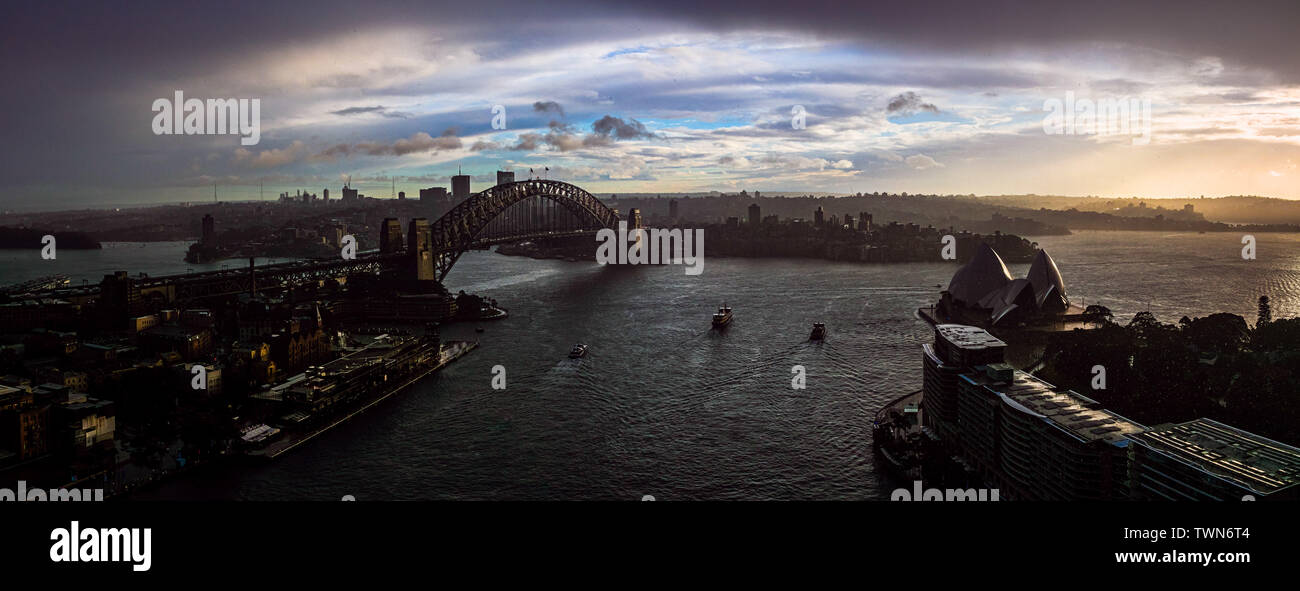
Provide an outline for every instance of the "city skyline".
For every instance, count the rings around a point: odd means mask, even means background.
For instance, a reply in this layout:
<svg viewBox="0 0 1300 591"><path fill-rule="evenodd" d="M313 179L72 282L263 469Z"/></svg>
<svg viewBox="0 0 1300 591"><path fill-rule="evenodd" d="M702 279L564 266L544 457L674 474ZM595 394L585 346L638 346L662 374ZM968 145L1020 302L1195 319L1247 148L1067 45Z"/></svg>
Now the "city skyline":
<svg viewBox="0 0 1300 591"><path fill-rule="evenodd" d="M21 91L2 98L7 113L25 113L10 125L23 140L6 146L4 173L12 185L0 207L27 208L56 198L65 207L210 200L215 183L225 199L258 199L261 184L272 197L285 188L340 187L346 178L376 195L440 184L460 168L482 180L501 167L525 178L530 168L601 193L732 191L847 193L877 191L952 194L1043 194L1160 197L1242 195L1300 198L1300 70L1289 58L1297 49L1286 28L1297 8L1281 3L1244 10L1102 3L1066 30L1062 15L1043 7L1002 11L947 2L923 8L889 7L837 15L836 7L723 4L708 12L653 8L613 8L568 1L541 8L496 1L474 15L451 8L378 5L302 14L238 4L217 9L142 4L127 8L88 7L53 19L40 8L24 7L6 24L15 57L3 67ZM177 91L189 97L260 99L260 142L242 146L238 136L154 135L150 104ZM1150 103L1150 143L1135 144L1132 135L1047 134L1048 102L1077 100ZM197 25L181 39L137 34L141 27L170 28L186 21ZM951 18L928 19L929 9Z"/></svg>

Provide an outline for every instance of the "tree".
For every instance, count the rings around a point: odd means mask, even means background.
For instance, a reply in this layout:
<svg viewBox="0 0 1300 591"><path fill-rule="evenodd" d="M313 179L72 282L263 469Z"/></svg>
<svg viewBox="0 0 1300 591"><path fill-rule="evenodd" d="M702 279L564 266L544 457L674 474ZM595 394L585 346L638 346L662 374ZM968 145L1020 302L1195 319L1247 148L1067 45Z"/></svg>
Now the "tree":
<svg viewBox="0 0 1300 591"><path fill-rule="evenodd" d="M1271 310L1270 301L1267 295L1261 295L1258 301L1258 310L1257 327L1261 325L1265 325L1271 322Z"/></svg>
<svg viewBox="0 0 1300 591"><path fill-rule="evenodd" d="M1083 316L1084 320L1089 323L1102 325L1111 323L1113 320L1113 313L1107 307L1100 305L1095 304L1086 306Z"/></svg>

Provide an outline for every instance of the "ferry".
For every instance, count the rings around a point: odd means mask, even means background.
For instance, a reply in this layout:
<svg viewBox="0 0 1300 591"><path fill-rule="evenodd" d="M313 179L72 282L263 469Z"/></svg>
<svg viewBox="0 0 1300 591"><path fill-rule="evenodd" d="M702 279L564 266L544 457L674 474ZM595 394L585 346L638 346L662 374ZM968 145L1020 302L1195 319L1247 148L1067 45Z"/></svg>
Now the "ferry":
<svg viewBox="0 0 1300 591"><path fill-rule="evenodd" d="M732 319L732 309L724 304L724 306L718 308L718 311L712 316L712 326L715 328L722 328L728 325Z"/></svg>
<svg viewBox="0 0 1300 591"><path fill-rule="evenodd" d="M819 323L814 323L810 337L810 341L822 341L825 337L826 331L824 323L817 322Z"/></svg>
<svg viewBox="0 0 1300 591"><path fill-rule="evenodd" d="M578 359L586 355L588 349L587 345L579 343L574 345L569 354L569 359Z"/></svg>

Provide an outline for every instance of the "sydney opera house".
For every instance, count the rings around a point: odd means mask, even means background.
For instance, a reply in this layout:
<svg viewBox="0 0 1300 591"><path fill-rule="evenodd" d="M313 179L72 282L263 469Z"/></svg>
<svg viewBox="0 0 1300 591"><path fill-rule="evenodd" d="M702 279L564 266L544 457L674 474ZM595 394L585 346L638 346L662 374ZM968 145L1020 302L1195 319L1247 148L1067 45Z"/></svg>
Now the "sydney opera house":
<svg viewBox="0 0 1300 591"><path fill-rule="evenodd" d="M1013 278L1002 259L994 249L986 244L980 244L978 251L971 261L955 273L934 310L931 320L938 323L956 322L987 327L1000 326L1012 326L1059 322L1076 318L1083 311L1077 306L1072 306L1062 277L1053 259L1044 251L1040 250L1035 257L1025 278Z"/></svg>

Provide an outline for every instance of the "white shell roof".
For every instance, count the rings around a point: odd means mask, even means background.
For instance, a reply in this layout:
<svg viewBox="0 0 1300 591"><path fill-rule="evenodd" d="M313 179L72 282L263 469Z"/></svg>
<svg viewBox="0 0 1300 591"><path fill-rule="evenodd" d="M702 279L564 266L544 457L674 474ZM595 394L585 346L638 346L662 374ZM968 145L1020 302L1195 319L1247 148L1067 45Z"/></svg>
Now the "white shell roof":
<svg viewBox="0 0 1300 591"><path fill-rule="evenodd" d="M1059 298L1062 303L1068 304L1068 298L1063 279L1054 261L1044 250L1040 250L1034 260L1028 272L1027 278L1032 285L1036 300L1036 304L1041 308L1048 297Z"/></svg>
<svg viewBox="0 0 1300 591"><path fill-rule="evenodd" d="M947 290L956 301L970 305L977 305L985 296L1002 288L1012 281L1010 273L1000 256L987 244L981 243L973 259L955 273Z"/></svg>

